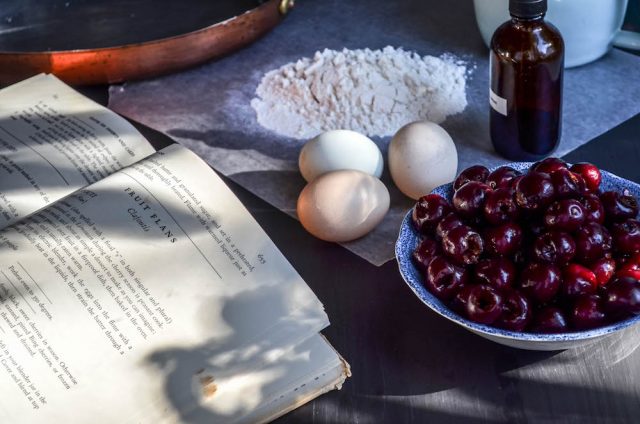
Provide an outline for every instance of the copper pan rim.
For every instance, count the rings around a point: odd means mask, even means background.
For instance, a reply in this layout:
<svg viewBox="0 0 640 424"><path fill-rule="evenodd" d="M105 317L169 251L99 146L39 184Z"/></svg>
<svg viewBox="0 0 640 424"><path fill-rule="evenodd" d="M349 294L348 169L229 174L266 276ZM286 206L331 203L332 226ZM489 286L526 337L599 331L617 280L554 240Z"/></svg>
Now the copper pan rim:
<svg viewBox="0 0 640 424"><path fill-rule="evenodd" d="M265 34L274 27L283 19L282 0L270 0L252 9L232 18L183 34L141 42L93 49L84 49L20 52L0 51L0 84L5 85L13 83L39 73L52 73L68 83L78 85L114 83L157 76L200 64L207 61L226 55L251 43Z"/></svg>

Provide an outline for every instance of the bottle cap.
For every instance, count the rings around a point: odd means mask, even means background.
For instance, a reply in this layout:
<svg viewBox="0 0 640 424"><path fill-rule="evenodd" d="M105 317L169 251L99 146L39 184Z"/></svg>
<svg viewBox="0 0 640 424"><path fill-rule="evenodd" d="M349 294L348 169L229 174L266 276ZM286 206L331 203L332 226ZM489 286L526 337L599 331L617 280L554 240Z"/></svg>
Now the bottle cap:
<svg viewBox="0 0 640 424"><path fill-rule="evenodd" d="M511 15L522 18L533 18L545 14L547 10L547 0L509 0L509 10Z"/></svg>

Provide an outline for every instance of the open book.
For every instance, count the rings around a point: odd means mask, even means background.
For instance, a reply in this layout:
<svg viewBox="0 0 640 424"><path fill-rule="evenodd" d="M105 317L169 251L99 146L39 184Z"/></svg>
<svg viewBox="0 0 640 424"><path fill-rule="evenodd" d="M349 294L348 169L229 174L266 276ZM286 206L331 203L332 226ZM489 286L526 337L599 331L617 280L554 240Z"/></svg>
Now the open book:
<svg viewBox="0 0 640 424"><path fill-rule="evenodd" d="M331 389L338 388L349 374L349 367L318 332L329 324L321 303L221 179L196 154L176 144L157 152L127 121L71 89L51 75L39 75L0 91L0 360L0 423L224 423L269 421Z"/></svg>

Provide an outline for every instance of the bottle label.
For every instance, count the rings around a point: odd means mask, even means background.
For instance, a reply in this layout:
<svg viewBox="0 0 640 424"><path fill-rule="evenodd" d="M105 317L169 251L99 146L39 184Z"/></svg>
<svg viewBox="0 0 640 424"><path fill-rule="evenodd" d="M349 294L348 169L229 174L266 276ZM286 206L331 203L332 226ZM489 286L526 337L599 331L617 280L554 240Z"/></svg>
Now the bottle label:
<svg viewBox="0 0 640 424"><path fill-rule="evenodd" d="M490 104L493 109L502 115L507 116L507 100L499 96L490 88Z"/></svg>

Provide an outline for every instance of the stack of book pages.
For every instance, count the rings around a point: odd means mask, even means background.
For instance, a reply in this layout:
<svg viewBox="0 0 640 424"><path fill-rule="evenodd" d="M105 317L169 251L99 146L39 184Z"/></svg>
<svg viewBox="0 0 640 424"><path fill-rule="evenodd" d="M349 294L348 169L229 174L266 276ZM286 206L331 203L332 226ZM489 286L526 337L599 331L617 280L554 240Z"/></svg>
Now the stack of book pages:
<svg viewBox="0 0 640 424"><path fill-rule="evenodd" d="M222 423L267 422L334 388L339 388L349 373L349 366L318 332L330 324L322 304L226 185L196 154L177 144L158 151L125 119L81 95L51 75L40 75L0 90L0 372L0 423Z"/></svg>

